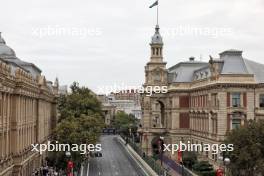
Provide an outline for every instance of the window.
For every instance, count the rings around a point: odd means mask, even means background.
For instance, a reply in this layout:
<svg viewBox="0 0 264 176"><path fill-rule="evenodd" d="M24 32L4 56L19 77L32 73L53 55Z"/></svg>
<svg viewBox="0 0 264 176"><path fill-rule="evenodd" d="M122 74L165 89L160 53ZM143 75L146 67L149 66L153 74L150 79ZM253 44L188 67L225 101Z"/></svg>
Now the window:
<svg viewBox="0 0 264 176"><path fill-rule="evenodd" d="M240 127L241 125L241 119L233 119L232 122L232 129L236 129Z"/></svg>
<svg viewBox="0 0 264 176"><path fill-rule="evenodd" d="M263 107L264 109L264 94L262 94L261 96L260 94L259 105L262 109Z"/></svg>
<svg viewBox="0 0 264 176"><path fill-rule="evenodd" d="M217 117L215 116L211 119L212 131L213 134L217 134Z"/></svg>
<svg viewBox="0 0 264 176"><path fill-rule="evenodd" d="M159 117L157 115L154 120L155 124L158 124L158 121Z"/></svg>
<svg viewBox="0 0 264 176"><path fill-rule="evenodd" d="M217 159L217 154L212 154L212 159L215 161L217 161L218 157Z"/></svg>
<svg viewBox="0 0 264 176"><path fill-rule="evenodd" d="M215 107L216 107L218 103L217 100L218 102L217 95L217 94L215 93L211 95L212 102L212 106Z"/></svg>
<svg viewBox="0 0 264 176"><path fill-rule="evenodd" d="M240 107L241 105L241 94L239 93L233 93L232 96L232 106L235 107Z"/></svg>

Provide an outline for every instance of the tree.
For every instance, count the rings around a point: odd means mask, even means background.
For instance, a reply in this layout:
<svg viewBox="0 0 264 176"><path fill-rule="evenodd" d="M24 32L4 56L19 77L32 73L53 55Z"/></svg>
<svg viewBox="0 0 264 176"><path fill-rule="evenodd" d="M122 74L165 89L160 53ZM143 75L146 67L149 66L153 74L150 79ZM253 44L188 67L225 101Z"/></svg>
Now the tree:
<svg viewBox="0 0 264 176"><path fill-rule="evenodd" d="M264 173L264 120L257 121L259 122L253 121L249 121L246 126L233 130L229 133L227 138L226 143L234 145L234 150L229 155L231 162L228 167L232 175L248 176L249 175L257 175L260 173Z"/></svg>
<svg viewBox="0 0 264 176"><path fill-rule="evenodd" d="M116 117L115 115L115 119L113 123L113 127L117 129L122 133L126 134L130 131L128 130L131 129L131 132L136 132L137 130L138 119L135 118L135 116L130 114L126 114L125 112L121 111L122 112L117 112Z"/></svg>
<svg viewBox="0 0 264 176"><path fill-rule="evenodd" d="M89 89L85 87L79 87L79 83L74 82L71 86L71 94L69 95L62 95L59 99L59 103L58 107L60 114L60 120L61 120L70 116L78 117L82 115L82 114L89 115L96 113L102 114L101 108L101 104L94 93Z"/></svg>
<svg viewBox="0 0 264 176"><path fill-rule="evenodd" d="M188 167L188 168L192 169L193 165L196 163L197 163L197 154L194 152L187 151L183 152L183 160L184 166Z"/></svg>
<svg viewBox="0 0 264 176"><path fill-rule="evenodd" d="M97 99L95 94L89 89L85 87L79 87L78 83L74 82L71 88L71 94L69 95L59 97L58 109L60 114L60 119L55 131L54 140L59 142L59 144L69 144L71 147L73 143L79 146L82 144L95 144L98 140L100 136L102 129L104 126L103 118L101 110L101 104ZM65 151L60 152L56 152L51 154L49 159L57 168L66 169L66 163ZM77 170L85 158L85 154L80 154L80 151L73 151L71 157L71 158L75 164Z"/></svg>
<svg viewBox="0 0 264 176"><path fill-rule="evenodd" d="M216 173L215 172L212 165L208 163L210 162L207 161L200 161L193 165L193 169L194 169L196 173L202 176L215 176Z"/></svg>

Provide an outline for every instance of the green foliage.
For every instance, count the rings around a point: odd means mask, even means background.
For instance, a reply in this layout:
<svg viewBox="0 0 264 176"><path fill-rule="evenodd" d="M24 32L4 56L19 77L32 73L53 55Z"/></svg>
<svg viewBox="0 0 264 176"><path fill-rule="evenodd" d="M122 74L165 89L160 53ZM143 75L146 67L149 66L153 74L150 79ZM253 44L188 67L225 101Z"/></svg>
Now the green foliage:
<svg viewBox="0 0 264 176"><path fill-rule="evenodd" d="M54 141L57 141L61 144L78 144L79 146L82 144L95 144L98 140L102 130L104 126L103 117L101 111L101 103L97 100L96 95L92 93L92 91L85 87L79 87L78 83L74 83L71 87L71 95L61 96L59 99L58 108L60 115L60 120L55 131ZM66 167L67 159L64 152L54 152L49 155L49 160L58 168L65 169ZM79 152L71 152L71 158L75 164L75 168L78 169L85 158L85 156Z"/></svg>
<svg viewBox="0 0 264 176"><path fill-rule="evenodd" d="M197 154L194 152L183 152L183 158L184 166L186 166L188 168L192 169L193 166L196 162L197 164Z"/></svg>
<svg viewBox="0 0 264 176"><path fill-rule="evenodd" d="M200 172L204 172L213 171L213 166L211 164L210 165L208 161L199 161L201 162L197 162L193 167L194 170Z"/></svg>
<svg viewBox="0 0 264 176"><path fill-rule="evenodd" d="M97 113L101 114L101 104L94 93L89 89L85 87L79 87L78 83L74 82L72 86L71 87L71 94L66 96L62 95L59 99L59 104L58 106L60 114L60 120L61 120L70 116L78 117L83 114L87 115L91 115L92 114Z"/></svg>
<svg viewBox="0 0 264 176"><path fill-rule="evenodd" d="M213 171L208 171L198 172L197 174L200 176L216 176L216 171L212 170Z"/></svg>
<svg viewBox="0 0 264 176"><path fill-rule="evenodd" d="M264 121L261 120L257 122L253 121L249 121L246 126L236 129L231 131L227 138L226 143L230 144L234 144L234 151L229 154L229 159L230 157L231 162L228 166L229 169L233 176L234 175L246 176L249 175L258 175L258 173L264 173Z"/></svg>
<svg viewBox="0 0 264 176"><path fill-rule="evenodd" d="M193 168L196 173L201 176L215 176L215 172L212 165L208 163L210 162L207 161L200 161L193 165Z"/></svg>
<svg viewBox="0 0 264 176"><path fill-rule="evenodd" d="M115 115L115 119L113 123L113 127L117 129L122 133L126 134L130 131L128 130L131 129L131 132L136 132L137 129L138 119L136 119L133 115L129 114L129 115L124 112L120 111L122 112L117 112L116 117Z"/></svg>

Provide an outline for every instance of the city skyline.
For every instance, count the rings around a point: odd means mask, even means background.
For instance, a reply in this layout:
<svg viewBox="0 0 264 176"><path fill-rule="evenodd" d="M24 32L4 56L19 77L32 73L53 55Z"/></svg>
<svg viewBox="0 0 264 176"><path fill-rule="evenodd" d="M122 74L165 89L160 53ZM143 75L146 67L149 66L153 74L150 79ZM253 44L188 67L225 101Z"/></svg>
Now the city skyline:
<svg viewBox="0 0 264 176"><path fill-rule="evenodd" d="M87 86L96 91L97 87L118 84L123 84L135 86L141 85L144 81L144 65L149 59L149 47L150 37L154 31L156 10L148 8L154 1L119 1L114 3L106 1L90 1L76 3L72 1L30 1L22 2L16 1L4 2L5 8L1 12L0 19L2 23L0 30L8 46L14 49L18 57L26 61L35 63L40 66L47 78L52 80L56 76L60 78L61 84L70 84L74 81L79 81L81 85ZM161 34L165 43L164 50L164 60L171 66L181 61L186 61L191 56L195 56L199 61L201 56L206 63L209 59L208 54L218 58L218 53L228 49L241 49L246 58L262 63L261 56L262 46L258 45L263 39L262 33L264 26L259 17L263 16L264 3L260 0L255 0L251 2L243 1L211 1L205 0L200 2L179 0L174 2L160 1L160 20ZM56 31L55 33L47 33L47 30ZM13 6L14 2L18 5ZM8 10L12 7L12 11Z"/></svg>

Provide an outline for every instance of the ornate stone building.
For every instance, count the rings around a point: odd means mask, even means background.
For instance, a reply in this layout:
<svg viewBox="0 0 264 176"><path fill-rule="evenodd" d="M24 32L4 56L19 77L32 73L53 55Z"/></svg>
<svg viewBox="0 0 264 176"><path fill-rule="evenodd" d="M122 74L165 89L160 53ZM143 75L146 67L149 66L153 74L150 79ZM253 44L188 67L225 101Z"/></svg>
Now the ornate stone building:
<svg viewBox="0 0 264 176"><path fill-rule="evenodd" d="M115 106L117 111L123 111L127 113L127 114L131 114L135 116L135 118L140 119L141 119L142 115L141 107L140 102L140 93L138 93L138 91L133 89L130 89L126 90L122 90L118 92L114 93L113 92L108 96L110 100L109 102L113 105Z"/></svg>
<svg viewBox="0 0 264 176"><path fill-rule="evenodd" d="M116 111L116 107L113 105L109 103L109 99L108 96L107 96L103 94L99 94L101 95L97 95L98 100L102 103L102 109L104 116L104 120L106 125L109 126L111 125L115 117Z"/></svg>
<svg viewBox="0 0 264 176"><path fill-rule="evenodd" d="M115 118L117 112L123 111L125 113L134 115L136 119L141 119L142 115L142 113L140 103L140 94L133 90L123 90L125 91L121 91L118 93L113 93L113 92L108 95L103 94L97 95L98 100L102 103L102 110L104 114L105 124L109 126L111 126Z"/></svg>
<svg viewBox="0 0 264 176"><path fill-rule="evenodd" d="M38 153L34 153L30 150L32 149L31 144L44 143L49 139L53 129L56 125L57 118L56 105L56 98L58 94L58 79L52 86L52 82L46 80L44 76L41 74L41 70L32 63L25 62L16 57L15 53L11 48L7 46L5 41L2 37L0 32L0 176L28 176L37 168L44 164L45 158L45 154L40 156Z"/></svg>
<svg viewBox="0 0 264 176"><path fill-rule="evenodd" d="M221 53L219 58L214 58L210 56L209 62L203 62L195 61L195 58L190 58L188 61L179 63L167 69L163 57L163 43L162 38L159 32L159 26L156 26L156 30L151 42L151 55L150 60L145 67L145 81L144 86L168 86L168 92L161 94L154 94L150 96L143 94L141 103L143 112L142 127L139 131L142 135L142 148L150 155L157 150L157 140L162 136L167 144L179 144L180 141L185 142L189 141L196 144L218 144L223 141L228 131L243 125L250 119L255 120L264 119L264 65L244 58L241 51L235 50L228 50ZM216 164L217 156L209 152L200 152L201 156ZM176 155L171 157L176 159Z"/></svg>

